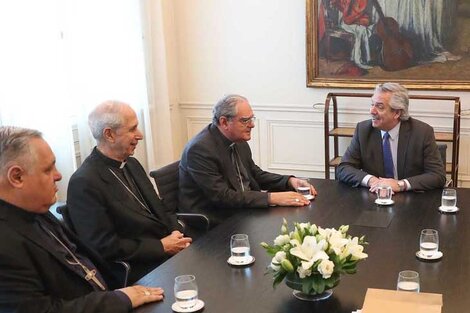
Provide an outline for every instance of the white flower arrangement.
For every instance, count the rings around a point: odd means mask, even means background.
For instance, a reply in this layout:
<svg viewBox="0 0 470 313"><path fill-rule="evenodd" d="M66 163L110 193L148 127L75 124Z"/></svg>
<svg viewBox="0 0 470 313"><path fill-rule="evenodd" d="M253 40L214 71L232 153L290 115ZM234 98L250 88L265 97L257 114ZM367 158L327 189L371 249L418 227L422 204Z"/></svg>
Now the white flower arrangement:
<svg viewBox="0 0 470 313"><path fill-rule="evenodd" d="M273 288L286 278L292 281L296 281L301 284L303 293L310 294L319 294L338 285L341 274L355 274L358 261L365 259L368 255L363 252L365 243L364 236L359 238L348 235L349 225L343 225L337 230L333 228L322 228L310 223L294 223L294 231L289 232L286 220L284 218L281 228L281 234L275 238L272 246L262 241L261 246L265 248L268 254L273 257L267 271L273 273Z"/></svg>

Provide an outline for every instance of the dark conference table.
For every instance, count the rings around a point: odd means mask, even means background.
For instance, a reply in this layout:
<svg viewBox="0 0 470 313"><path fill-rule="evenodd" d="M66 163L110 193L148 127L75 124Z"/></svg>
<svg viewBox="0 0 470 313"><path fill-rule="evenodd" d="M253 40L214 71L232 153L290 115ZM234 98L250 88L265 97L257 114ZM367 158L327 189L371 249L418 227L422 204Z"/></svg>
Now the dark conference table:
<svg viewBox="0 0 470 313"><path fill-rule="evenodd" d="M399 271L407 269L416 271L420 273L421 292L443 293L443 313L461 313L470 311L470 297L468 291L470 279L470 254L468 246L470 239L470 216L468 212L470 201L470 189L457 189L457 205L461 210L456 214L442 214L438 211L442 190L427 191L423 193L407 192L394 195L395 204L388 206L379 206L374 203L375 196L365 188L356 189L332 180L311 179L320 195L307 207L272 207L268 209L248 210L234 216L195 242L187 249L174 256L138 282L147 286L162 286L166 295L164 301L140 307L136 312L172 312L174 277L184 274L195 274L199 289L199 298L205 302L204 313L217 312L295 313L306 312L348 313L361 308L368 288L395 289ZM270 244L279 233L283 217L287 218L290 228L292 222L310 222L322 227L338 227L343 224L350 224L349 233L354 236L365 235L369 244L364 251L370 256L359 264L357 273L353 275L344 275L330 298L319 302L307 302L296 299L283 281L276 289L272 289L272 275L265 275L265 271L271 260L259 243L264 241ZM249 235L252 255L257 259L251 266L239 268L230 266L226 261L230 255L230 236L236 233L245 233ZM419 249L419 234L423 228L433 228L439 230L439 249L445 256L438 262L421 262L414 255Z"/></svg>

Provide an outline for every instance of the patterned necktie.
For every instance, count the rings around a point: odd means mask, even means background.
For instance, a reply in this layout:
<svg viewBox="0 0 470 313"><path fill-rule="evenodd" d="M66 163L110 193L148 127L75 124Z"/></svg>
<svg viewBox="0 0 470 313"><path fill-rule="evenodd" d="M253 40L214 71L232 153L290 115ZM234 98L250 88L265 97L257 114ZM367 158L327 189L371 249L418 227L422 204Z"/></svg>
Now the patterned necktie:
<svg viewBox="0 0 470 313"><path fill-rule="evenodd" d="M394 178L394 167L391 149L390 142L390 136L388 132L386 132L383 137L383 157L384 165L385 177L388 178Z"/></svg>

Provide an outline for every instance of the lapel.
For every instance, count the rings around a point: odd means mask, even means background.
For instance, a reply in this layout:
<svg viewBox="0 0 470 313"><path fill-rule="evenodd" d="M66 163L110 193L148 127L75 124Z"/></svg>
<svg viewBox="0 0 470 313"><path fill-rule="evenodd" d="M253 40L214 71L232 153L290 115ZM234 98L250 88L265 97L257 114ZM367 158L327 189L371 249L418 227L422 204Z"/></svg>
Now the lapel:
<svg viewBox="0 0 470 313"><path fill-rule="evenodd" d="M242 142L238 144L238 150L240 157L240 159L244 166L247 174L250 181L250 186L251 190L257 191L261 190L258 183L253 175L252 169L251 166L252 162L251 157L250 148L247 142Z"/></svg>
<svg viewBox="0 0 470 313"><path fill-rule="evenodd" d="M209 131L212 135L215 140L215 144L216 144L214 153L220 156L221 167L223 172L223 176L224 176L236 191L241 191L241 187L237 177L239 176L232 162L231 155L231 151L229 147L224 143L223 139L223 135L214 124L213 128L211 127L212 123L209 127Z"/></svg>
<svg viewBox="0 0 470 313"><path fill-rule="evenodd" d="M42 235L38 234L37 228L35 224L35 220L31 216L27 217L28 213L24 212L19 208L15 208L10 206L6 206L0 205L3 211L4 215L0 217L0 219L4 218L9 225L20 235L33 243L54 257L59 263L63 264L66 268L70 269L70 265L66 262L62 254L59 253L48 241L44 240ZM76 275L83 279L85 279L74 271L70 270L72 272ZM50 212L46 214L50 214Z"/></svg>
<svg viewBox="0 0 470 313"><path fill-rule="evenodd" d="M158 222L160 223L157 218L139 207L140 204L136 203L137 202L129 192L115 176L111 172L108 165L103 162L97 155L96 157L99 162L99 166L95 166L99 176L102 180L105 187L104 189L111 193L113 197L120 200L123 206L132 211L140 215Z"/></svg>
<svg viewBox="0 0 470 313"><path fill-rule="evenodd" d="M409 139L410 141L411 131L410 122L408 121L402 121L400 127L399 134L399 138L397 150L397 169L398 179L400 179L405 176L404 175L405 171L405 167L406 153L408 149Z"/></svg>
<svg viewBox="0 0 470 313"><path fill-rule="evenodd" d="M164 205L158 197L153 186L146 175L145 171L142 168L136 159L130 157L128 161L126 166L128 167L130 174L134 180L144 199L149 208L154 215L147 214L141 209L139 213L149 218L150 218L166 227L171 224L165 215L163 215L164 210L160 209ZM139 175L138 173L142 173Z"/></svg>

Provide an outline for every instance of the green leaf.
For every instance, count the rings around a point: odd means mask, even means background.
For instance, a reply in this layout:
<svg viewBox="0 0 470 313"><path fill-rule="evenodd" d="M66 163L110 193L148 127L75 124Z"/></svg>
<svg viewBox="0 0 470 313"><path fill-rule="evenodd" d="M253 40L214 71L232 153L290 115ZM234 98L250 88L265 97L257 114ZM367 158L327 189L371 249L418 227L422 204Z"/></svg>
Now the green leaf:
<svg viewBox="0 0 470 313"><path fill-rule="evenodd" d="M314 282L313 286L316 293L320 293L324 292L325 288L325 281L321 275L314 275Z"/></svg>
<svg viewBox="0 0 470 313"><path fill-rule="evenodd" d="M274 274L273 279L274 277L273 284L273 288L274 288L282 282L287 274L287 272L283 271L281 271Z"/></svg>

